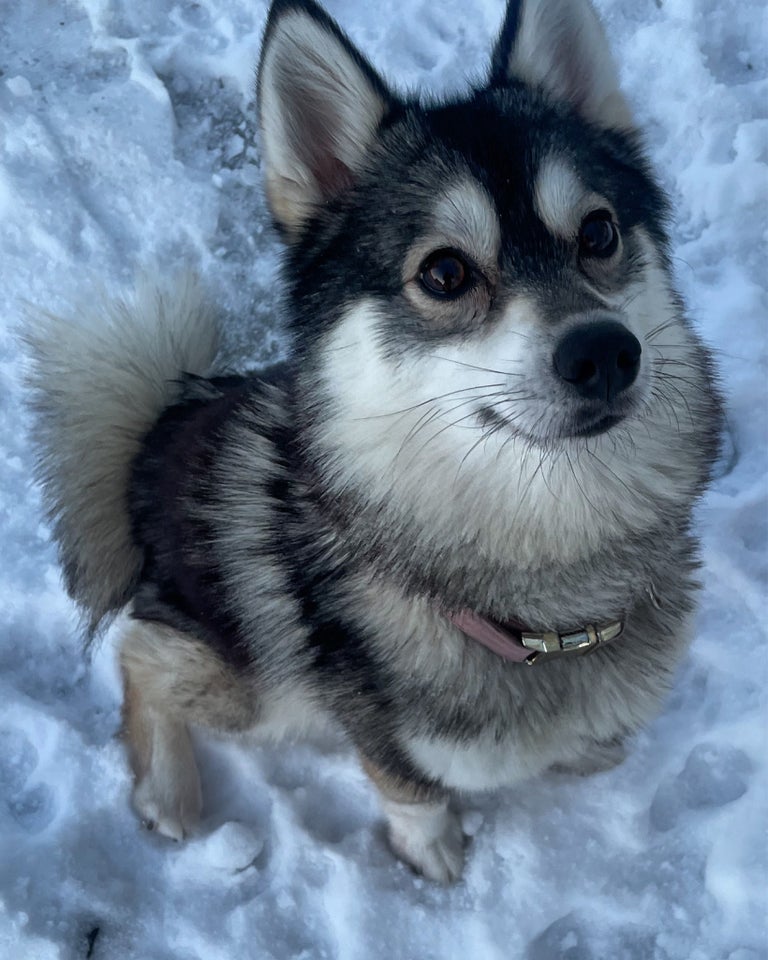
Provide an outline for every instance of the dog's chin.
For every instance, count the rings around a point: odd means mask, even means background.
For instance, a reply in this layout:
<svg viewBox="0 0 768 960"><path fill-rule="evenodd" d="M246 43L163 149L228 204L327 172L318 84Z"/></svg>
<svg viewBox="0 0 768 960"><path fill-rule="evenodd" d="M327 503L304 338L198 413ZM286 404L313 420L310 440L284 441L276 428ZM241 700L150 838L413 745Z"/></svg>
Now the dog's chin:
<svg viewBox="0 0 768 960"><path fill-rule="evenodd" d="M496 430L505 428L517 436L535 445L549 448L564 441L594 438L608 433L624 422L631 413L634 407L626 407L620 410L613 409L608 412L580 411L557 422L547 424L546 430L539 433L530 432L516 424L506 420L495 411L486 409L479 412L478 418L481 425L485 428L491 427Z"/></svg>

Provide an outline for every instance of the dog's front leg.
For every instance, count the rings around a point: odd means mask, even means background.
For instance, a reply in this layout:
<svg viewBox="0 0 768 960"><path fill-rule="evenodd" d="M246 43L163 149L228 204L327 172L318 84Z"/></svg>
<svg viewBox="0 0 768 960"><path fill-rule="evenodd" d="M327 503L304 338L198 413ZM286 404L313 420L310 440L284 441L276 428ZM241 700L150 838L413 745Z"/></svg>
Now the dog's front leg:
<svg viewBox="0 0 768 960"><path fill-rule="evenodd" d="M446 792L423 786L391 772L362 756L363 767L379 791L383 811L387 819L390 846L399 858L429 879L442 884L451 884L459 879L463 869L465 840L458 815L450 809Z"/></svg>

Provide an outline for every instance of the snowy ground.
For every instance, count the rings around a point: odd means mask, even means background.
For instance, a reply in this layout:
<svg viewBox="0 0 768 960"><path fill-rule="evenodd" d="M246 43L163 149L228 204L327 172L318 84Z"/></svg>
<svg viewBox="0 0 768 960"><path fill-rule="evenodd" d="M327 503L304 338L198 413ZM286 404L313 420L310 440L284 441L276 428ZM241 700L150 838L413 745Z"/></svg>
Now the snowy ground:
<svg viewBox="0 0 768 960"><path fill-rule="evenodd" d="M677 206L675 241L680 284L706 337L718 348L732 433L719 478L699 513L707 569L696 642L662 716L640 737L624 766L588 781L550 775L520 790L466 802L465 828L475 835L465 880L453 890L436 889L397 864L385 848L374 798L351 752L340 742L257 750L208 742L200 744L207 790L204 831L186 847L171 846L141 832L128 808L129 775L115 734L119 721L119 691L109 642L88 665L80 654L73 611L63 592L29 472L18 350L9 332L27 301L55 310L100 279L111 288L128 281L139 263L194 264L205 274L231 318L230 346L237 356L269 356L280 348L271 319L278 245L266 222L258 175L251 82L265 10L265 0L0 0L0 837L0 955L10 960L308 958L415 960L759 960L768 956L766 653L766 446L766 217L768 213L767 32L763 0L600 0L627 92L648 132L650 147ZM502 0L329 0L328 7L387 74L410 86L456 90L480 70L502 13Z"/></svg>

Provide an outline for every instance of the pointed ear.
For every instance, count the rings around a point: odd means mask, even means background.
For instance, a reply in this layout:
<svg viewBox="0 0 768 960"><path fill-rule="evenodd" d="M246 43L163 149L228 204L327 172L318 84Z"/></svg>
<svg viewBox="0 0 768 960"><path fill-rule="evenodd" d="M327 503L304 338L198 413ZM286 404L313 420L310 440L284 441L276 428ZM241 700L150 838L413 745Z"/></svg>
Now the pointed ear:
<svg viewBox="0 0 768 960"><path fill-rule="evenodd" d="M258 75L258 98L267 193L272 213L289 238L294 238L320 205L349 188L392 101L385 84L329 16L311 0L274 0L267 22Z"/></svg>
<svg viewBox="0 0 768 960"><path fill-rule="evenodd" d="M605 128L634 129L631 112L620 90L617 71L601 24L589 0L509 0L506 17L492 57L490 84L497 87L514 78L541 86L554 98L568 102L585 118Z"/></svg>

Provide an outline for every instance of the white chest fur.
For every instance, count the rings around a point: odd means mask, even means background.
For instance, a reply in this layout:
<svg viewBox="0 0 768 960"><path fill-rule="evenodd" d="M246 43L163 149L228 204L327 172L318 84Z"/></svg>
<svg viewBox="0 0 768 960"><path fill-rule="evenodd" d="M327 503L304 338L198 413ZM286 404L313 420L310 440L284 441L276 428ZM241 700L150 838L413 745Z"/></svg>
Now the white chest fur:
<svg viewBox="0 0 768 960"><path fill-rule="evenodd" d="M492 735L484 735L461 745L449 739L421 737L408 738L404 745L413 762L427 775L450 788L462 791L483 791L511 785L536 775L563 758L564 748L549 744L540 749L530 749L512 736L499 740Z"/></svg>

